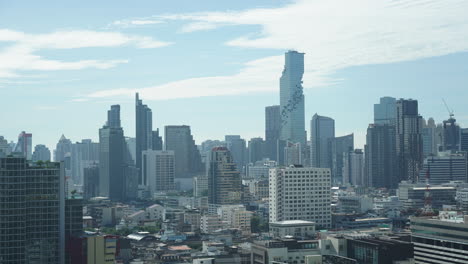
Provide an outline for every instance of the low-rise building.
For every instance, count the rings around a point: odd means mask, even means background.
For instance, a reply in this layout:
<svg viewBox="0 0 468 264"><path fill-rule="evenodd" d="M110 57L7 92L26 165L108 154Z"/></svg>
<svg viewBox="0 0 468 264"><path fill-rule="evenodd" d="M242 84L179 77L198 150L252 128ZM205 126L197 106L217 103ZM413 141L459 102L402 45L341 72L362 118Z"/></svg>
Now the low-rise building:
<svg viewBox="0 0 468 264"><path fill-rule="evenodd" d="M339 212L344 213L365 213L373 209L373 199L369 197L365 196L359 196L354 195L350 196L339 196L338 199L338 208Z"/></svg>
<svg viewBox="0 0 468 264"><path fill-rule="evenodd" d="M200 221L200 229L202 233L208 234L213 233L213 232L224 228L224 227L223 223L218 215L202 215Z"/></svg>
<svg viewBox="0 0 468 264"><path fill-rule="evenodd" d="M273 222L269 223L269 229L270 233L273 237L280 238L284 238L288 236L300 238L310 238L315 236L315 223L313 222L301 220L286 220L288 221Z"/></svg>
<svg viewBox="0 0 468 264"><path fill-rule="evenodd" d="M252 255L251 264L264 264L279 263L298 264L305 263L305 257L309 255L316 255L320 254L319 240L306 240L284 239L277 239L279 240L256 241L251 246Z"/></svg>
<svg viewBox="0 0 468 264"><path fill-rule="evenodd" d="M413 245L409 242L399 240L379 238L361 238L357 239L347 239L347 250L348 258L355 259L360 264L372 264L376 263L381 264L390 264L399 263L399 261L412 261L413 257Z"/></svg>
<svg viewBox="0 0 468 264"><path fill-rule="evenodd" d="M404 209L419 209L424 207L425 201L425 195L427 188L424 183L417 183L415 184L403 181L399 185L397 192ZM432 198L432 207L436 209L441 209L445 205L456 205L455 198L457 188L456 184L444 184L442 185L432 185L429 187L429 191Z"/></svg>
<svg viewBox="0 0 468 264"><path fill-rule="evenodd" d="M414 247L414 258L416 264L431 263L468 263L468 216L464 216L455 212L443 212L437 217L410 217L411 224L412 240Z"/></svg>

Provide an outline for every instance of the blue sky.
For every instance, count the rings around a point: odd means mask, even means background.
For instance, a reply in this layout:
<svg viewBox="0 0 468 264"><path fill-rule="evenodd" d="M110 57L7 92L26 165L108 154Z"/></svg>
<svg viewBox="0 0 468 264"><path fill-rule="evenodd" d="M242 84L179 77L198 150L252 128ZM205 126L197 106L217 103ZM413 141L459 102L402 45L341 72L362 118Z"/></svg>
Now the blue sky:
<svg viewBox="0 0 468 264"><path fill-rule="evenodd" d="M464 11L468 9L466 1L401 0L397 1L372 0L344 1L337 0L273 1L75 1L0 1L0 95L1 101L0 134L13 141L22 129L33 133L33 144L45 144L52 148L63 133L75 142L87 137L97 140L99 127L105 122L107 110L111 104L121 104L122 122L127 136L134 136L134 92L139 91L143 99L153 110L154 128L180 124L191 125L197 143L207 139L222 139L225 134L240 134L246 139L264 135L264 107L279 103L279 79L283 65L283 53L289 49L296 49L306 53L304 82L306 101L306 129L314 112L336 119L337 135L355 132L357 147L364 145L366 128L373 118L373 105L382 96L419 99L421 113L425 118L434 117L438 123L448 116L441 98L448 102L461 126L468 126L467 98L468 18Z"/></svg>

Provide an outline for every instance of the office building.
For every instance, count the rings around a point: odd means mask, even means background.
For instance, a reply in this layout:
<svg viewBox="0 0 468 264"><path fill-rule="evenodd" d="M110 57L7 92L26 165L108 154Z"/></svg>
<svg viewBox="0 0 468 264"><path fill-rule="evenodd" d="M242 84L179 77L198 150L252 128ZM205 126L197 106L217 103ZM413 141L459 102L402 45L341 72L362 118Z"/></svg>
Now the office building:
<svg viewBox="0 0 468 264"><path fill-rule="evenodd" d="M10 155L12 149L11 148L7 140L2 136L0 136L0 158L5 157L8 155Z"/></svg>
<svg viewBox="0 0 468 264"><path fill-rule="evenodd" d="M84 168L83 173L83 198L86 199L90 199L90 198L99 196L99 165L96 163Z"/></svg>
<svg viewBox="0 0 468 264"><path fill-rule="evenodd" d="M63 167L61 168L60 163L48 163L47 165L31 164L23 157L8 157L0 159L0 184L3 190L0 194L0 210L2 218L0 237L0 257L1 263L54 263L59 264L64 263L65 257L65 177Z"/></svg>
<svg viewBox="0 0 468 264"><path fill-rule="evenodd" d="M249 163L255 163L255 162L263 160L264 157L265 159L265 142L262 138L258 137L259 138L252 138L248 143L248 151Z"/></svg>
<svg viewBox="0 0 468 264"><path fill-rule="evenodd" d="M303 165L302 150L301 145L300 143L296 143L290 142L288 141L284 149L284 163L286 166L293 165Z"/></svg>
<svg viewBox="0 0 468 264"><path fill-rule="evenodd" d="M83 184L84 169L94 164L99 163L99 143L94 142L90 139L83 139L81 142L77 142L71 145L71 153L70 157L71 163L71 175L74 183L81 185Z"/></svg>
<svg viewBox="0 0 468 264"><path fill-rule="evenodd" d="M132 162L132 164L136 166L136 138L126 137L125 139L128 150L129 150Z"/></svg>
<svg viewBox="0 0 468 264"><path fill-rule="evenodd" d="M144 185L148 187L148 188L152 198L156 192L174 190L175 163L175 156L174 151L165 151L147 150L143 151L143 155L142 159L143 165L143 171L142 176Z"/></svg>
<svg viewBox="0 0 468 264"><path fill-rule="evenodd" d="M398 185L397 194L400 201L404 209L418 210L419 209L424 208L425 204L427 187L425 183L412 183L403 181ZM444 205L453 206L457 205L455 199L457 190L457 186L453 184L443 184L441 185L431 185L429 188L429 192L431 196L431 204L432 208L440 210Z"/></svg>
<svg viewBox="0 0 468 264"><path fill-rule="evenodd" d="M468 152L468 128L462 128L460 132L460 150Z"/></svg>
<svg viewBox="0 0 468 264"><path fill-rule="evenodd" d="M367 238L351 238L347 239L347 257L356 260L360 264L376 264L374 263L383 264L406 263L413 263L413 246L411 242L388 238L378 237L376 238L371 237Z"/></svg>
<svg viewBox="0 0 468 264"><path fill-rule="evenodd" d="M323 168L332 168L332 141L335 137L335 123L333 119L328 117L322 116L315 114L311 121L311 163L312 167Z"/></svg>
<svg viewBox="0 0 468 264"><path fill-rule="evenodd" d="M417 181L418 175L423 161L422 146L422 118L418 112L418 101L410 99L409 100L403 99L397 100L396 139L396 150L398 166L398 171L399 179L402 180Z"/></svg>
<svg viewBox="0 0 468 264"><path fill-rule="evenodd" d="M18 153L19 153L28 160L32 160L32 135L31 133L27 133L23 131L19 134L18 139L18 141L14 147L13 152Z"/></svg>
<svg viewBox="0 0 468 264"><path fill-rule="evenodd" d="M468 219L454 212L441 212L438 218L426 217L410 217L411 224L412 242L414 246L414 263L418 264L441 263L468 263Z"/></svg>
<svg viewBox="0 0 468 264"><path fill-rule="evenodd" d="M82 263L90 264L115 263L117 255L121 249L121 245L124 241L120 241L118 236L105 235L87 234L77 238L75 238L72 243L71 257L72 261L71 264L84 264Z"/></svg>
<svg viewBox="0 0 468 264"><path fill-rule="evenodd" d="M344 184L350 184L353 186L367 186L367 181L365 175L365 158L364 152L360 149L353 150L355 151L348 152L344 154L343 165L343 173L342 171L343 179Z"/></svg>
<svg viewBox="0 0 468 264"><path fill-rule="evenodd" d="M269 169L275 167L279 164L277 162L272 160L266 159L264 159L264 160L249 164L247 167L247 173L246 178L251 179L268 179L269 175Z"/></svg>
<svg viewBox="0 0 468 264"><path fill-rule="evenodd" d="M320 255L321 253L320 245L318 240L308 240L286 239L276 239L272 240L266 240L254 241L251 246L252 256L252 264L266 264L289 263L306 263L305 261L308 256L315 255Z"/></svg>
<svg viewBox="0 0 468 264"><path fill-rule="evenodd" d="M315 228L315 224L314 222L299 220L289 220L287 221L273 222L269 223L269 232L273 237L278 238L293 237L305 239L306 238L311 238L316 235Z"/></svg>
<svg viewBox="0 0 468 264"><path fill-rule="evenodd" d="M163 143L162 136L160 136L159 129L159 127L156 131L152 131L152 150L163 150Z"/></svg>
<svg viewBox="0 0 468 264"><path fill-rule="evenodd" d="M286 168L279 168L271 169L269 178L270 192L269 202L270 210L269 214L270 222L274 222L290 220L302 220L315 222L319 226L325 228L331 227L331 174L330 169L322 168L306 168L295 166L291 166Z"/></svg>
<svg viewBox="0 0 468 264"><path fill-rule="evenodd" d="M124 195L125 191L125 177L124 173L126 144L122 127L120 127L120 105L113 105L108 112L108 118L107 125L104 125L99 131L99 178L100 196L107 197L114 201L121 201L125 199Z"/></svg>
<svg viewBox="0 0 468 264"><path fill-rule="evenodd" d="M174 151L175 157L175 167L176 165L175 176L177 178L188 178L192 177L203 169L201 162L201 158L200 153L197 148L193 139L191 132L190 127L185 125L179 126L165 126L165 138L164 142L165 146L165 150L170 150Z"/></svg>
<svg viewBox="0 0 468 264"><path fill-rule="evenodd" d="M225 147L214 147L211 152L208 174L208 191L209 203L217 205L238 204L242 203L242 183L240 174L237 169L231 154L229 150Z"/></svg>
<svg viewBox="0 0 468 264"><path fill-rule="evenodd" d="M143 166L141 161L142 157L142 152L149 149L152 149L152 112L150 108L141 101L143 100L139 99L139 95L137 92L135 96L136 109L135 107L136 119L136 162L136 166L140 171L139 182L141 183L143 182L141 174L142 172L142 166Z"/></svg>
<svg viewBox="0 0 468 264"><path fill-rule="evenodd" d="M304 96L303 92L302 79L304 71L304 53L300 53L296 51L288 51L285 55L285 63L281 78L280 79L280 116L281 124L280 139L284 141L289 141L297 143L301 143L304 147L306 142L305 127L305 117Z"/></svg>
<svg viewBox="0 0 468 264"><path fill-rule="evenodd" d="M439 150L442 151L447 151L454 152L459 151L461 147L460 144L460 126L456 123L456 119L455 119L451 116L448 120L444 120L443 123L443 144L442 149Z"/></svg>
<svg viewBox="0 0 468 264"><path fill-rule="evenodd" d="M71 154L72 147L72 143L70 139L68 139L62 134L57 144L56 145L54 160L55 161L57 162L64 161L66 156Z"/></svg>
<svg viewBox="0 0 468 264"><path fill-rule="evenodd" d="M194 197L199 197L208 196L208 179L205 174L202 176L197 176L193 178L193 193Z"/></svg>
<svg viewBox="0 0 468 264"><path fill-rule="evenodd" d="M426 125L422 127L422 131L423 151L424 158L425 157L432 155L437 155L438 151L437 145L436 142L436 129L437 127L433 118L429 118Z"/></svg>
<svg viewBox="0 0 468 264"><path fill-rule="evenodd" d="M397 173L396 164L396 154L395 131L395 126L384 124L380 125L370 124L367 130L365 150L365 173L367 176L368 186L378 188L396 188L399 181L399 179L396 174Z"/></svg>
<svg viewBox="0 0 468 264"><path fill-rule="evenodd" d="M350 152L354 150L354 134L351 134L339 137L335 137L332 141L331 152L332 150L332 183L336 184L343 183L343 168L344 154Z"/></svg>
<svg viewBox="0 0 468 264"><path fill-rule="evenodd" d="M440 184L447 183L451 181L460 181L467 182L468 172L467 156L465 152L454 153L448 152L440 152L438 156L430 156L424 159L423 168L420 170L419 179L420 182L425 182L427 176L428 176L430 184Z"/></svg>
<svg viewBox="0 0 468 264"><path fill-rule="evenodd" d="M32 161L36 162L39 161L51 161L51 154L50 150L44 145L40 144L35 146L34 151L32 155Z"/></svg>
<svg viewBox="0 0 468 264"><path fill-rule="evenodd" d="M374 124L379 125L387 124L390 125L394 125L396 121L397 114L396 107L396 99L392 97L382 97L381 99L380 97L380 101L378 104L374 104Z"/></svg>
<svg viewBox="0 0 468 264"><path fill-rule="evenodd" d="M279 161L278 148L278 142L280 139L281 126L280 105L275 105L273 106L269 106L265 107L265 153L268 158L272 160Z"/></svg>
<svg viewBox="0 0 468 264"><path fill-rule="evenodd" d="M226 147L230 150L231 154L232 155L237 168L243 175L244 173L244 168L248 160L247 153L246 143L244 139L243 139L238 135L226 135L225 137L225 141Z"/></svg>

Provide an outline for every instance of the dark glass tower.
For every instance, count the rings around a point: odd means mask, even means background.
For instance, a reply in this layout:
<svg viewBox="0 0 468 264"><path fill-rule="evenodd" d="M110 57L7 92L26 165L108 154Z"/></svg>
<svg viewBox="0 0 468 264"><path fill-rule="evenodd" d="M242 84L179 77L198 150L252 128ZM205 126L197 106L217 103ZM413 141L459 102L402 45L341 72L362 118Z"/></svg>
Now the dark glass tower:
<svg viewBox="0 0 468 264"><path fill-rule="evenodd" d="M149 149L153 148L152 140L153 136L152 125L152 111L148 106L143 104L142 100L139 99L139 95L140 94L136 93L136 131L136 166L139 170L139 183L142 184L142 179L141 175L142 163L142 152Z"/></svg>
<svg viewBox="0 0 468 264"><path fill-rule="evenodd" d="M240 174L237 169L235 163L229 150L225 147L214 147L210 154L210 160L208 174L208 189L209 203L212 204L222 205L231 204L240 204L242 201L242 182Z"/></svg>

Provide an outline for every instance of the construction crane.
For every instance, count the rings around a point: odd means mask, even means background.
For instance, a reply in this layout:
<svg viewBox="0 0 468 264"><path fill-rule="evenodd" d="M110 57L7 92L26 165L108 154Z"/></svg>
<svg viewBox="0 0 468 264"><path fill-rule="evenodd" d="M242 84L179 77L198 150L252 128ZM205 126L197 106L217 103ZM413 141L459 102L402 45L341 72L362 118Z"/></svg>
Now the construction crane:
<svg viewBox="0 0 468 264"><path fill-rule="evenodd" d="M453 109L450 109L447 104L445 100L446 99L442 99L447 110L451 119L452 118L454 117L454 113Z"/></svg>

